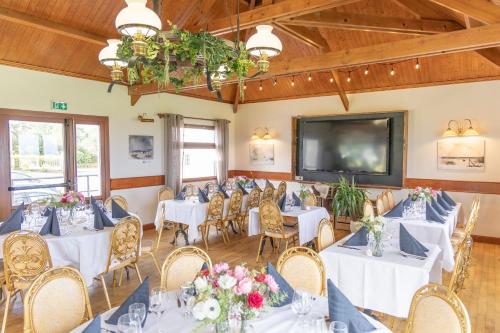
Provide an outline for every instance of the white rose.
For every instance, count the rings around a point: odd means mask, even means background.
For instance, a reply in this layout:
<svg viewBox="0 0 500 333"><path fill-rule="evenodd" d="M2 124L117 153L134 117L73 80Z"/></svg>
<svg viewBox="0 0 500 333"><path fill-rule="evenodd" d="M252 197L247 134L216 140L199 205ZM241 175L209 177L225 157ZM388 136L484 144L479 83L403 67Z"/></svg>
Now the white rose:
<svg viewBox="0 0 500 333"><path fill-rule="evenodd" d="M204 302L199 302L195 304L196 305L192 308L192 312L193 316L195 319L200 321L205 319L204 304Z"/></svg>
<svg viewBox="0 0 500 333"><path fill-rule="evenodd" d="M235 286L237 281L236 278L226 274L226 275L221 276L218 281L219 286L223 289L230 289Z"/></svg>
<svg viewBox="0 0 500 333"><path fill-rule="evenodd" d="M197 277L194 281L194 283L196 290L202 292L206 290L208 286L208 284L207 280L203 277Z"/></svg>
<svg viewBox="0 0 500 333"><path fill-rule="evenodd" d="M221 311L220 306L217 300L211 298L204 302L204 304L203 311L206 318L213 320L217 319L219 316Z"/></svg>
<svg viewBox="0 0 500 333"><path fill-rule="evenodd" d="M380 224L375 224L374 226L374 230L377 232L382 231L382 227L384 227Z"/></svg>

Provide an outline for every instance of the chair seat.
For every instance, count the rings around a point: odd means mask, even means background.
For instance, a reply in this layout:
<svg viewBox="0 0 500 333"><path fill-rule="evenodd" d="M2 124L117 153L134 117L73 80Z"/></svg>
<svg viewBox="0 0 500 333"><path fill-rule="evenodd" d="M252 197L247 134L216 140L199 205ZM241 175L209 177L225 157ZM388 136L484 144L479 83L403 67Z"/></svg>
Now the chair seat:
<svg viewBox="0 0 500 333"><path fill-rule="evenodd" d="M287 239L292 237L298 234L298 230L295 228L288 228L290 227L286 228L285 229L283 234L279 233L270 232L266 231L265 234L265 236L276 238Z"/></svg>
<svg viewBox="0 0 500 333"><path fill-rule="evenodd" d="M453 237L455 237L464 238L466 233L464 229L458 228L454 231L454 232L452 236Z"/></svg>
<svg viewBox="0 0 500 333"><path fill-rule="evenodd" d="M153 242L150 240L143 240L142 243L141 250L141 254L145 254L150 253L153 251Z"/></svg>

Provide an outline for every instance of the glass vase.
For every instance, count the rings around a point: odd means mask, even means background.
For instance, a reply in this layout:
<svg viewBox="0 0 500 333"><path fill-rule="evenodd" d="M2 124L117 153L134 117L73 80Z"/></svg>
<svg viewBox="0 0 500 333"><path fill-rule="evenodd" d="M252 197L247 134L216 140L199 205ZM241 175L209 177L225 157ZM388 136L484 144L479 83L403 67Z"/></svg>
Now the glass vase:
<svg viewBox="0 0 500 333"><path fill-rule="evenodd" d="M215 328L215 333L228 333L230 332L230 328L229 323L227 320L217 323L216 322L214 326Z"/></svg>
<svg viewBox="0 0 500 333"><path fill-rule="evenodd" d="M369 238L370 238L369 242L369 246L372 253L372 256L377 257L383 257L384 247L382 240L382 236L380 235L375 235L371 234Z"/></svg>

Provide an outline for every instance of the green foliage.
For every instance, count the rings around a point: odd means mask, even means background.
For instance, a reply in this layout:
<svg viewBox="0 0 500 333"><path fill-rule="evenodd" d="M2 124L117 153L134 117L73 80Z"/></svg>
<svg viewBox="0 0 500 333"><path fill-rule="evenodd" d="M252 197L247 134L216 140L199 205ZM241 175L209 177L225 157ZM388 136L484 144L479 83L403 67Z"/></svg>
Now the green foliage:
<svg viewBox="0 0 500 333"><path fill-rule="evenodd" d="M364 203L367 198L365 190L356 187L354 179L353 178L351 183L345 178L341 176L339 180L338 184L332 184L332 186L336 187L336 192L332 204L332 208L337 216L348 216L355 219L363 215L363 207Z"/></svg>

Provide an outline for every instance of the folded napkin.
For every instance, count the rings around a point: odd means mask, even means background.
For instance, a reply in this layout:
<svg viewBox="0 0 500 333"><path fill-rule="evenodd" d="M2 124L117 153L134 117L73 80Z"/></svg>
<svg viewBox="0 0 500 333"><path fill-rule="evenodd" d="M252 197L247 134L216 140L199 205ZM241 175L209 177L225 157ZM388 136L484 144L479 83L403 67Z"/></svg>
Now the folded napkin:
<svg viewBox="0 0 500 333"><path fill-rule="evenodd" d="M401 200L395 207L388 212L384 214L384 217L394 218L403 217L403 213L406 201Z"/></svg>
<svg viewBox="0 0 500 333"><path fill-rule="evenodd" d="M47 206L42 213L42 216L46 217L50 216L51 212L51 211L53 207L49 206Z"/></svg>
<svg viewBox="0 0 500 333"><path fill-rule="evenodd" d="M255 179L253 179L250 184L252 188L255 188L256 187L260 189L260 188L256 182Z"/></svg>
<svg viewBox="0 0 500 333"><path fill-rule="evenodd" d="M142 284L131 294L109 318L105 323L112 325L117 325L118 320L120 316L129 312L129 306L134 303L141 303L145 304L146 310L146 316L142 326L144 326L145 321L146 321L149 309L149 295L150 291L149 286L149 279L150 278L146 277Z"/></svg>
<svg viewBox="0 0 500 333"><path fill-rule="evenodd" d="M446 202L439 193L438 195L437 193L437 201L445 210L449 211L453 210L453 207Z"/></svg>
<svg viewBox="0 0 500 333"><path fill-rule="evenodd" d="M57 236L61 236L59 224L57 216L56 209L52 209L51 211L51 215L48 217L46 222L40 230L39 233L41 235L51 234Z"/></svg>
<svg viewBox="0 0 500 333"><path fill-rule="evenodd" d="M351 237L344 243L344 245L351 246L366 246L368 243L368 230L366 227L362 227Z"/></svg>
<svg viewBox="0 0 500 333"><path fill-rule="evenodd" d="M376 329L356 308L338 288L334 284L329 278L327 282L328 296L328 308L330 321L340 321L345 323L349 328L349 333L357 333L370 332Z"/></svg>
<svg viewBox="0 0 500 333"><path fill-rule="evenodd" d="M18 206L18 207L14 213L4 222L0 225L0 235L2 235L16 231L21 229L21 225L23 221L24 203L23 203Z"/></svg>
<svg viewBox="0 0 500 333"><path fill-rule="evenodd" d="M432 198L431 201L431 205L436 211L439 215L444 216L448 215L448 212L439 204L435 198Z"/></svg>
<svg viewBox="0 0 500 333"><path fill-rule="evenodd" d="M268 262L267 267L267 274L271 275L277 284L278 284L280 293L283 293L284 295L283 299L277 304L273 305L273 307L281 307L286 305L291 304L291 303L293 299L294 291L293 289L283 277L278 273L274 267L271 262Z"/></svg>
<svg viewBox="0 0 500 333"><path fill-rule="evenodd" d="M273 188L274 190L274 185L268 180L266 178L266 183L265 187L268 187L269 186Z"/></svg>
<svg viewBox="0 0 500 333"><path fill-rule="evenodd" d="M238 188L242 191L244 195L247 195L248 193L244 187L239 183L236 183Z"/></svg>
<svg viewBox="0 0 500 333"><path fill-rule="evenodd" d="M409 233L402 223L400 225L400 240L399 238L400 246L400 250L406 253L415 255L423 257L427 257L426 252L430 251L424 246L416 239Z"/></svg>
<svg viewBox="0 0 500 333"><path fill-rule="evenodd" d="M205 190L199 190L198 193L198 199L200 203L205 203L209 202L209 199L207 195L204 191Z"/></svg>
<svg viewBox="0 0 500 333"><path fill-rule="evenodd" d="M223 193L225 199L228 199L229 197L229 196L225 190L221 185L218 185L218 191L222 193Z"/></svg>
<svg viewBox="0 0 500 333"><path fill-rule="evenodd" d="M99 315L98 314L82 332L83 333L101 333L101 316Z"/></svg>
<svg viewBox="0 0 500 333"><path fill-rule="evenodd" d="M113 200L112 201L111 205L112 209L112 218L120 219L126 217L131 215Z"/></svg>
<svg viewBox="0 0 500 333"><path fill-rule="evenodd" d="M186 189L187 189L185 185L180 192L175 196L174 200L185 200L186 194ZM208 188L208 184L207 183L206 188Z"/></svg>
<svg viewBox="0 0 500 333"><path fill-rule="evenodd" d="M201 270L208 270L208 268L209 268L207 263L205 261L202 265Z"/></svg>
<svg viewBox="0 0 500 333"><path fill-rule="evenodd" d="M444 191L442 189L441 194L442 198L451 206L456 206L456 202Z"/></svg>
<svg viewBox="0 0 500 333"><path fill-rule="evenodd" d="M93 209L94 221L94 229L101 230L105 227L104 226L101 214L101 209L98 207L96 202L91 200L91 204Z"/></svg>
<svg viewBox="0 0 500 333"><path fill-rule="evenodd" d="M440 223L445 223L445 221L439 214L431 205L427 200L426 205L426 220Z"/></svg>
<svg viewBox="0 0 500 333"><path fill-rule="evenodd" d="M278 202L278 206L283 213L286 209L286 194L287 193L283 194L281 198L280 198Z"/></svg>
<svg viewBox="0 0 500 333"><path fill-rule="evenodd" d="M294 193L296 192L293 192L292 197L294 202L294 206L301 206L301 202L302 203L300 198Z"/></svg>

